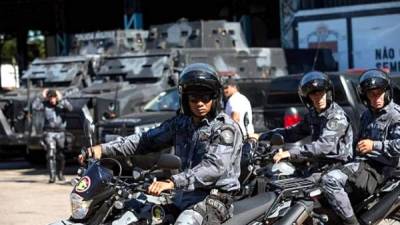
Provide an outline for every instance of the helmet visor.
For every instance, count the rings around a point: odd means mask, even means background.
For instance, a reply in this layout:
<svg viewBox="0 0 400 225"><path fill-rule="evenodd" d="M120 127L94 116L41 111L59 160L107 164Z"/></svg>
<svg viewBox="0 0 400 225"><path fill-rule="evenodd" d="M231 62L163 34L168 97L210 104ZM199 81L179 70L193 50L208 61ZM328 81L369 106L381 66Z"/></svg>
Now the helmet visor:
<svg viewBox="0 0 400 225"><path fill-rule="evenodd" d="M207 95L211 96L212 99L216 99L217 97L217 92L208 86L200 85L187 85L183 87L182 88L182 94L184 94L196 96L203 95Z"/></svg>
<svg viewBox="0 0 400 225"><path fill-rule="evenodd" d="M389 85L389 82L387 78L383 74L379 73L367 73L360 78L360 85L362 89L362 91L366 91L368 90L380 88L386 90Z"/></svg>
<svg viewBox="0 0 400 225"><path fill-rule="evenodd" d="M326 91L329 89L329 85L327 81L326 80L316 79L315 80L311 80L308 82L301 85L301 95L305 97L314 92L321 91Z"/></svg>

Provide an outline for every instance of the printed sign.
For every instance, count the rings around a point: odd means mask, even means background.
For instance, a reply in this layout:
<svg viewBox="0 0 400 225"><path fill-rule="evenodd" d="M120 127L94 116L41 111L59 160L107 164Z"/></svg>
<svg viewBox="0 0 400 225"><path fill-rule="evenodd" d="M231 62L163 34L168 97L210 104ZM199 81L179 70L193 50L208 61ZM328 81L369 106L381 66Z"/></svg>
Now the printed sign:
<svg viewBox="0 0 400 225"><path fill-rule="evenodd" d="M398 39L400 32L400 14L391 14L393 15L372 16L366 17L352 18L353 40L353 47L354 67L361 68L387 68L392 72L400 72L400 43Z"/></svg>
<svg viewBox="0 0 400 225"><path fill-rule="evenodd" d="M298 38L299 48L327 48L332 50L334 58L338 62L339 70L344 70L348 68L348 55L347 34L346 23L345 19L337 19L333 20L326 20L307 22L300 22L298 25Z"/></svg>

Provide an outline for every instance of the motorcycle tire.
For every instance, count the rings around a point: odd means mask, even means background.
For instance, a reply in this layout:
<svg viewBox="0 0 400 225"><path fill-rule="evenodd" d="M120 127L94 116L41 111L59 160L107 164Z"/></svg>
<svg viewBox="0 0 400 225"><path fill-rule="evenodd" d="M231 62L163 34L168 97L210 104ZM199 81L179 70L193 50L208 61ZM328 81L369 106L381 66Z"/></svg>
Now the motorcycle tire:
<svg viewBox="0 0 400 225"><path fill-rule="evenodd" d="M385 219L383 220L379 223L377 224L380 225L400 225L400 221L393 219L387 218L389 219Z"/></svg>
<svg viewBox="0 0 400 225"><path fill-rule="evenodd" d="M379 223L377 224L380 225L400 225L400 210L399 210L395 212L390 215L389 218L387 218L383 220Z"/></svg>

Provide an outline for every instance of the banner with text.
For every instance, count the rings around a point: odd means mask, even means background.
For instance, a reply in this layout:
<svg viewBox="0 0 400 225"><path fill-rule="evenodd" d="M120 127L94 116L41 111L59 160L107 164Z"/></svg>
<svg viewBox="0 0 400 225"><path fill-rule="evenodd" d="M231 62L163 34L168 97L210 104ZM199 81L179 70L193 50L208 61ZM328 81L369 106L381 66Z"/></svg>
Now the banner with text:
<svg viewBox="0 0 400 225"><path fill-rule="evenodd" d="M333 19L331 20L324 20L308 22L299 22L298 27L298 38L299 48L327 48L332 50L333 56L337 62L339 70L344 70L348 68L348 51L347 38L346 19Z"/></svg>
<svg viewBox="0 0 400 225"><path fill-rule="evenodd" d="M354 67L359 68L387 68L392 72L400 72L400 43L399 39L400 33L400 14L393 14L391 15L375 16L352 18L353 42L353 51Z"/></svg>

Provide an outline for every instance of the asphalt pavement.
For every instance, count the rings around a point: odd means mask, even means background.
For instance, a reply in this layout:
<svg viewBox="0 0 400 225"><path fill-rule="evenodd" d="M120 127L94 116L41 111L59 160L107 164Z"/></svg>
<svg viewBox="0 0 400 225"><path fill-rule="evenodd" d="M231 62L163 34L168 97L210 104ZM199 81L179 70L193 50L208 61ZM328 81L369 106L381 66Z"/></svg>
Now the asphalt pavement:
<svg viewBox="0 0 400 225"><path fill-rule="evenodd" d="M48 174L44 165L40 166L33 166L27 162L22 158L8 158L6 159L0 159L0 216L0 224L5 225L45 225L70 216L70 206L69 195L72 189L70 181L75 176L78 165L71 165L66 168L66 182L62 182L58 181L54 184L48 184Z"/></svg>

